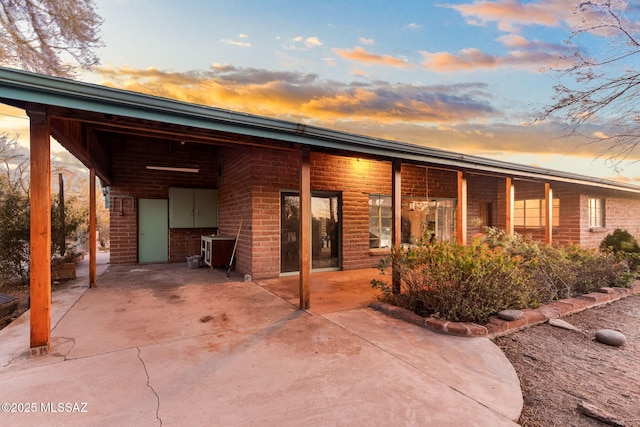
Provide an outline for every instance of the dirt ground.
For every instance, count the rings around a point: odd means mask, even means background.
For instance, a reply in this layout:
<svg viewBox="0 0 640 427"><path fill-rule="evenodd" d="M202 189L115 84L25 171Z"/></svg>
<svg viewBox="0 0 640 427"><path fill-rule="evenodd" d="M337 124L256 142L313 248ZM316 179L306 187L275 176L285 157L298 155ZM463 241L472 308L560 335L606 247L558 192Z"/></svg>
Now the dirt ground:
<svg viewBox="0 0 640 427"><path fill-rule="evenodd" d="M578 408L579 402L586 402L626 426L640 426L640 296L634 295L606 305L581 312L562 319L579 328L580 332L567 330L545 324L528 328L493 340L504 352L515 368L520 379L524 398L524 409L518 424L529 427L556 426L603 426L603 423L583 415ZM620 347L613 347L595 341L594 336L598 329L612 329L622 332L627 338L626 344Z"/></svg>
<svg viewBox="0 0 640 427"><path fill-rule="evenodd" d="M3 286L0 292L16 297L19 301L19 308L14 314L12 318L5 322L0 322L0 330L7 326L11 321L20 316L29 309L29 285L22 285L16 284L14 285L7 285ZM70 285L71 281L55 281L52 286L52 292Z"/></svg>
<svg viewBox="0 0 640 427"><path fill-rule="evenodd" d="M13 320L23 314L27 309L28 311L29 288L28 286L16 285L5 285L0 288L0 292L15 297L19 300L19 306L17 311L13 314L12 318L4 320L0 319L0 330L7 326Z"/></svg>

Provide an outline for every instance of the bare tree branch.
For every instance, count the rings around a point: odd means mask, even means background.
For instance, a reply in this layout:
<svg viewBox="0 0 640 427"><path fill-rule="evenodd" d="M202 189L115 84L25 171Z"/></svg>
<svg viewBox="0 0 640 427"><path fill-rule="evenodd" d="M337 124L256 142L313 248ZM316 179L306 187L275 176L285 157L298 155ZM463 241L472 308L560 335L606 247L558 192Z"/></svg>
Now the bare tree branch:
<svg viewBox="0 0 640 427"><path fill-rule="evenodd" d="M95 52L102 44L99 35L99 29L103 20L96 14L93 0L0 0L0 64L50 75L65 77L73 77L78 66L87 69L99 63L99 59Z"/></svg>
<svg viewBox="0 0 640 427"><path fill-rule="evenodd" d="M574 13L578 23L567 41L572 53L561 59L570 63L564 68L554 69L558 82L554 89L553 103L540 115L542 120L552 117L559 117L567 125L566 134L574 136L587 129L587 137L591 143L598 142L604 147L602 153L613 168L618 169L623 162L636 156L640 142L640 71L635 65L633 57L640 54L638 10L621 1L588 1L580 4ZM606 38L609 48L601 52L585 52L578 40L587 37ZM599 125L601 131L595 132L587 125ZM636 17L635 21L627 17Z"/></svg>

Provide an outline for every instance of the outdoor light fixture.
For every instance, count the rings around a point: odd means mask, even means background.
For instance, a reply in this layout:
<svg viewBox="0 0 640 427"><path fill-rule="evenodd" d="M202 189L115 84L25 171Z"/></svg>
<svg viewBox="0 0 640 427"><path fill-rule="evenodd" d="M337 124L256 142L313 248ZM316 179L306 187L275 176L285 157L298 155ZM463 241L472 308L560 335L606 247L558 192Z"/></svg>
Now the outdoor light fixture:
<svg viewBox="0 0 640 427"><path fill-rule="evenodd" d="M168 166L150 165L146 165L146 169L150 170L167 171L178 172L195 173L199 173L199 166Z"/></svg>

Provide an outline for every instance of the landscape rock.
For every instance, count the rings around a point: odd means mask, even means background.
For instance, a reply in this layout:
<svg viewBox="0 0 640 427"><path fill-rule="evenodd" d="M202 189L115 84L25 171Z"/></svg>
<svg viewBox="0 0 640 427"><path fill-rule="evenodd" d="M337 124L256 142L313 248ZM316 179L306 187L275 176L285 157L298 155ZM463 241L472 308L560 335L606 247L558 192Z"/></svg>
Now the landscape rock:
<svg viewBox="0 0 640 427"><path fill-rule="evenodd" d="M524 316L524 312L521 310L503 310L499 312L498 311L497 317L503 320L510 321L522 319Z"/></svg>
<svg viewBox="0 0 640 427"><path fill-rule="evenodd" d="M626 343L626 339L625 335L620 332L614 330L606 329L602 329L595 332L595 339L600 342L608 345L615 346L620 346Z"/></svg>
<svg viewBox="0 0 640 427"><path fill-rule="evenodd" d="M548 323L552 326L574 331L578 331L580 330L573 325L561 319L557 318L551 318L553 319L549 319Z"/></svg>
<svg viewBox="0 0 640 427"><path fill-rule="evenodd" d="M608 413L593 405L586 402L578 402L578 409L585 415L589 417L597 420L609 425L617 427L625 427L625 423L617 417Z"/></svg>

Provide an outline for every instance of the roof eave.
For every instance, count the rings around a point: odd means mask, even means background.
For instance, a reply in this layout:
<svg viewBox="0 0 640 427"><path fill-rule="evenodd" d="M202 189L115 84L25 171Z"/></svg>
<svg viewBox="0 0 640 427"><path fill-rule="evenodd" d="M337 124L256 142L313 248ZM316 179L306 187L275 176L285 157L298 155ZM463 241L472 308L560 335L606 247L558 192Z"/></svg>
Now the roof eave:
<svg viewBox="0 0 640 427"><path fill-rule="evenodd" d="M452 167L496 173L505 175L572 183L624 191L640 194L640 187L628 184L576 174L522 165L394 141L364 136L297 123L210 107L108 87L0 67L0 78L1 98L29 103L36 103L167 123L210 130L234 133L320 147L385 157L392 159L404 159L420 162L437 163Z"/></svg>

